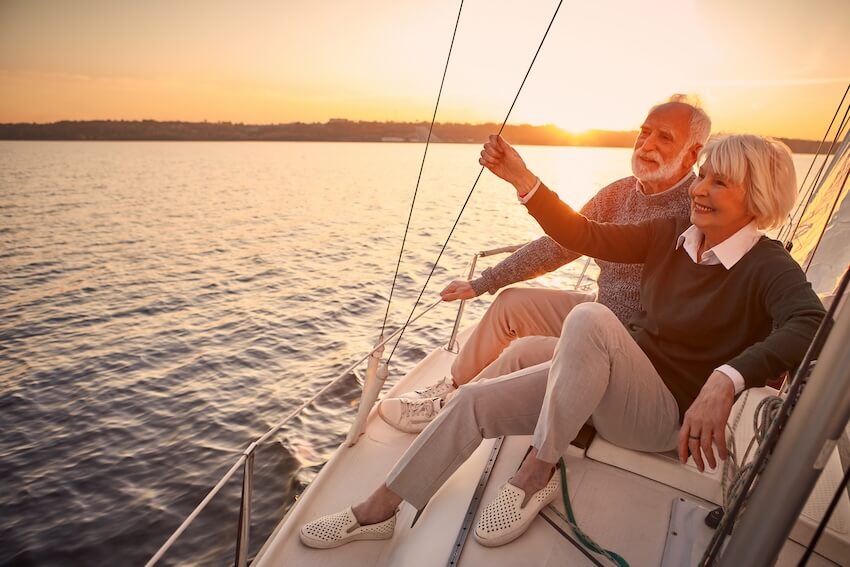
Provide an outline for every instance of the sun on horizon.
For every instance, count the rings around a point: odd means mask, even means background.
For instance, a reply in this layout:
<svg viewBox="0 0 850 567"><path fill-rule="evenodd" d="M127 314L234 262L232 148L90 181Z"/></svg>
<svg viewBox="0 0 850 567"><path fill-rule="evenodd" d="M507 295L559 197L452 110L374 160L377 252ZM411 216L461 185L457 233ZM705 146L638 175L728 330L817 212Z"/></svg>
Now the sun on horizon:
<svg viewBox="0 0 850 567"><path fill-rule="evenodd" d="M383 121L428 121L432 117L444 68L446 75L436 119L441 122L502 122L554 12L556 1L536 0L521 4L508 0L466 0L458 18L459 1L443 0L411 6L387 0L327 4L256 0L247 11L225 2L193 0L178 3L83 0L71 4L10 0L0 4L0 122L45 122L95 119L225 121L259 124L326 121L333 117ZM698 94L718 131L745 131L774 136L820 139L850 78L846 63L850 58L850 10L844 0L814 0L808 3L762 0L743 4L729 0L651 0L641 3L601 0L595 3L562 5L510 116L510 124L554 124L570 132L636 129L649 107L674 93Z"/></svg>

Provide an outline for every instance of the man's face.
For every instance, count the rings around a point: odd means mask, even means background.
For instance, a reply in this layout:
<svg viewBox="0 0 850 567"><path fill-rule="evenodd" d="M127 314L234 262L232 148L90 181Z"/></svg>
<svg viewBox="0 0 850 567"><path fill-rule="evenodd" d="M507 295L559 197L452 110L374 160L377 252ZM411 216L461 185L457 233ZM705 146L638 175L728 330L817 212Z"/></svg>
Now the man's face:
<svg viewBox="0 0 850 567"><path fill-rule="evenodd" d="M691 110L686 104L668 103L659 107L649 114L642 125L634 146L632 165L633 173L640 181L671 185L681 179L692 165L689 154L691 149L688 144L690 131Z"/></svg>

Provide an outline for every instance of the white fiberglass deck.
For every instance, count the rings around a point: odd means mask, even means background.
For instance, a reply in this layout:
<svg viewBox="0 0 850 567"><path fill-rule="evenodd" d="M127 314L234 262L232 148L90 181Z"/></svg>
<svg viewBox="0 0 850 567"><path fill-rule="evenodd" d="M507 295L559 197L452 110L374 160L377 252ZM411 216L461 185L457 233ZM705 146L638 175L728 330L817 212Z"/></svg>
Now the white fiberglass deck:
<svg viewBox="0 0 850 567"><path fill-rule="evenodd" d="M415 436L389 428L373 409L365 433L354 447L342 447L328 462L288 516L281 523L251 565L258 567L291 565L308 566L423 566L446 565L494 442L488 439L436 494L412 529L415 509L403 503L392 540L354 542L332 550L314 550L301 545L297 532L303 523L359 502L379 484ZM604 547L615 550L634 567L661 565L673 501L682 498L713 508L720 495L719 472L703 475L664 456L637 453L615 448L597 437L585 457L579 449L566 456L570 494L576 518L582 529ZM463 566L566 565L594 565L590 559L542 518L537 518L527 533L509 545L486 549L469 536L458 563ZM486 505L515 470L529 445L530 437L507 437L501 449L481 501ZM390 395L423 386L448 373L455 354L437 348L390 391ZM821 545L836 564L816 554L809 565L850 564L850 527L843 524L850 515L845 493L843 515L832 521L833 532L825 537ZM804 548L788 539L777 565L795 565ZM812 521L802 520L791 536L807 542L812 530ZM571 531L551 509L543 512L573 538ZM694 566L702 555L702 549L691 550L689 563ZM712 534L707 527L699 536L704 546ZM563 505L559 500L555 507L563 515ZM610 564L606 559L595 556L602 565ZM746 414L741 422L752 420ZM749 405L757 403L755 395Z"/></svg>

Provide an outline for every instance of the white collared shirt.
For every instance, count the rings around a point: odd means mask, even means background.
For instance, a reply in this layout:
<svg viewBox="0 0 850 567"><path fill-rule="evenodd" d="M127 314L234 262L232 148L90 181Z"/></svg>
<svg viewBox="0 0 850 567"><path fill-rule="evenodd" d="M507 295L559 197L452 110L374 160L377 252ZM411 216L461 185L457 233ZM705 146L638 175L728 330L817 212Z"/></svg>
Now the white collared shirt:
<svg viewBox="0 0 850 567"><path fill-rule="evenodd" d="M756 222L752 221L725 240L702 253L702 258L698 258L698 250L703 240L705 234L693 224L678 237L676 249L683 248L694 263L702 265L723 265L726 270L731 269L746 253L750 251L763 235L757 228ZM745 387L745 380L739 371L727 364L725 364L715 369L730 378L734 386L736 394L741 392Z"/></svg>
<svg viewBox="0 0 850 567"><path fill-rule="evenodd" d="M535 183L532 188L529 192L522 196L517 197L520 204L526 204L533 196L537 191L541 185L541 181L538 176Z"/></svg>
<svg viewBox="0 0 850 567"><path fill-rule="evenodd" d="M696 263L703 265L713 265L722 264L727 270L732 268L746 253L753 248L763 234L757 228L756 222L752 221L724 241L703 252L702 258L698 260L698 249L703 240L705 234L693 224L678 237L676 249L683 246L691 259Z"/></svg>

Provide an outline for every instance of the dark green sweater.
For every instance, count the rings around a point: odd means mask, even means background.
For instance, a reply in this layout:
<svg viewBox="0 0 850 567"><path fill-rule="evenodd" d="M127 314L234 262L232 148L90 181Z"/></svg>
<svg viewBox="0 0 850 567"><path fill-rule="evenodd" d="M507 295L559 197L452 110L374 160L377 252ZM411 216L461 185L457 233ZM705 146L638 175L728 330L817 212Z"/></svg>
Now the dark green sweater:
<svg viewBox="0 0 850 567"><path fill-rule="evenodd" d="M678 403L682 417L714 369L727 363L741 373L747 387L763 386L765 382L800 363L824 314L824 309L800 267L777 241L764 237L729 270L722 265L701 265L694 263L682 246L676 250L677 238L689 225L682 220L660 219L634 225L620 225L592 222L574 211L546 187L541 186L525 206L548 235L563 246L595 258L624 263L644 263L641 285L641 311L628 325L630 333L649 358Z"/></svg>

